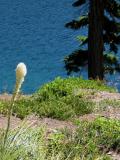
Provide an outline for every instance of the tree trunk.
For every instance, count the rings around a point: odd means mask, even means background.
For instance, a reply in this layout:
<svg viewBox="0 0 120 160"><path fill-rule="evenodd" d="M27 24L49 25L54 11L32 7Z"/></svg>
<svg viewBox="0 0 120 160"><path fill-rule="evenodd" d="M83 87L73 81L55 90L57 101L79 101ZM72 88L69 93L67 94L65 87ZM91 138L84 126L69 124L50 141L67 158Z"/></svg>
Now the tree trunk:
<svg viewBox="0 0 120 160"><path fill-rule="evenodd" d="M103 17L104 13L103 4L103 0L90 0L90 7L89 18L89 22L88 41L88 77L94 79L98 79L98 77L101 81L103 78L103 44Z"/></svg>

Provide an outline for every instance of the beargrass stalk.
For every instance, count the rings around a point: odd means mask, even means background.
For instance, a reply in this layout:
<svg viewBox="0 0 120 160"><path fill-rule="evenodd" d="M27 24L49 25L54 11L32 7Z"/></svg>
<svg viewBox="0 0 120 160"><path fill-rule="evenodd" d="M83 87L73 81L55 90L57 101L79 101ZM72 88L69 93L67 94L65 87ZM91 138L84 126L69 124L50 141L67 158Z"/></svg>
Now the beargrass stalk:
<svg viewBox="0 0 120 160"><path fill-rule="evenodd" d="M15 89L14 89L11 101L11 103L8 109L8 110L7 125L4 136L3 145L3 154L4 152L4 151L8 135L8 134L10 128L10 124L12 112L14 105L15 102L18 94L22 85L22 84L24 81L24 79L27 73L27 69L25 64L23 63L19 63L16 68L16 80Z"/></svg>

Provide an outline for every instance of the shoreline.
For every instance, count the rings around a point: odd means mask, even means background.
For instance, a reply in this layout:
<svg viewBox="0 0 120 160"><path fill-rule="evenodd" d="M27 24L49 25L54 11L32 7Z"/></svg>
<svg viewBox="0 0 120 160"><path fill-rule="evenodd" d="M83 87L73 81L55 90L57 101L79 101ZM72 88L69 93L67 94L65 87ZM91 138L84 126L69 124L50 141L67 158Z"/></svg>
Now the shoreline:
<svg viewBox="0 0 120 160"><path fill-rule="evenodd" d="M5 101L10 101L12 97L12 94L6 93L2 93L4 94L0 94L0 100ZM18 98L23 98L32 96L30 95L32 94L24 95L20 94L19 93Z"/></svg>

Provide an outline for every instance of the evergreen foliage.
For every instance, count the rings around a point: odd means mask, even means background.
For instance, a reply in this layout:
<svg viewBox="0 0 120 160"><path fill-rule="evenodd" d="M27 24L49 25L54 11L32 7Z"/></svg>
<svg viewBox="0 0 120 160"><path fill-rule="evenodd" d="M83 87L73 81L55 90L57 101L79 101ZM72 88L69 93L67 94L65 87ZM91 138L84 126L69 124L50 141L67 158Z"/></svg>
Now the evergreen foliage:
<svg viewBox="0 0 120 160"><path fill-rule="evenodd" d="M120 43L120 20L119 22L120 16L120 5L119 1L115 0L105 0L104 2L103 0L104 13L103 20L102 18L103 32L104 51L103 53L104 69L104 73L114 73L115 71L120 72L120 67L119 60L117 56L118 50L118 46ZM85 37L81 35L78 38L80 44L79 49L75 50L73 53L66 57L65 58L64 63L65 61L65 67L67 71L68 75L69 74L72 72L76 72L80 71L81 67L86 66L88 63L88 46L88 38L90 37ZM89 14L90 10L88 6L90 5L91 1L87 0L78 0L72 5L75 7L80 7L80 9L85 8L82 6L84 6L89 9L86 9L86 14L81 16L79 19L80 20L73 20L65 25L68 29L69 28L76 30L80 29L84 27L88 27L89 25Z"/></svg>

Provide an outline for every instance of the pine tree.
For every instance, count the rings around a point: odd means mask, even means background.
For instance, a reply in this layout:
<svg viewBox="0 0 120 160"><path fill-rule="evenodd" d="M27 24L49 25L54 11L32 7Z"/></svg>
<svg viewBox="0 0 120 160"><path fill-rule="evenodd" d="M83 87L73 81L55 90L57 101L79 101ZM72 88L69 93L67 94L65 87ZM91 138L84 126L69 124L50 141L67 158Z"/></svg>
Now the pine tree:
<svg viewBox="0 0 120 160"><path fill-rule="evenodd" d="M80 29L85 26L88 27L88 35L87 37L83 36L79 36L78 38L80 42L80 49L77 50L65 58L65 66L69 75L72 71L76 72L80 71L81 67L88 65L88 77L90 78L97 79L95 78L103 79L105 73L113 73L116 71L120 72L120 67L119 60L117 56L118 50L118 46L120 43L120 3L116 0L79 0L72 5L75 7L81 7L82 10L83 5L87 8L88 8L85 15L81 15L79 19L80 20L74 20L66 24L66 27L74 29ZM86 46L87 43L87 45L86 49L82 49L82 46Z"/></svg>

